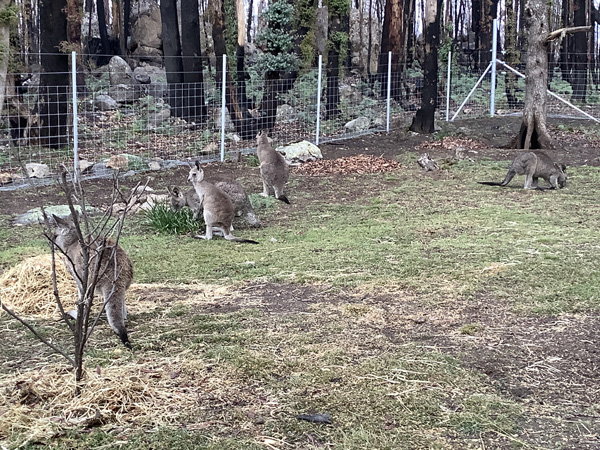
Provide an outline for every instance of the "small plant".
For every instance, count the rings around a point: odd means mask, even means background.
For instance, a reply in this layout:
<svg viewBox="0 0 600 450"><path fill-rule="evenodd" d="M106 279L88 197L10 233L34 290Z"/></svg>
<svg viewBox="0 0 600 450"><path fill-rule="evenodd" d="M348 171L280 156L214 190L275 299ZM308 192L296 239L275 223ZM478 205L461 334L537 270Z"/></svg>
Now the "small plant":
<svg viewBox="0 0 600 450"><path fill-rule="evenodd" d="M260 164L260 162L257 156L255 155L249 155L247 158L248 165L251 167L258 167Z"/></svg>
<svg viewBox="0 0 600 450"><path fill-rule="evenodd" d="M161 233L176 234L185 234L195 232L199 230L201 225L200 221L194 219L192 211L188 208L184 208L178 211L174 211L167 202L158 202L150 209L145 212L145 223L151 228Z"/></svg>
<svg viewBox="0 0 600 450"><path fill-rule="evenodd" d="M250 194L249 197L252 206L254 210L265 209L272 207L272 206L279 201L272 196L264 197L260 194Z"/></svg>

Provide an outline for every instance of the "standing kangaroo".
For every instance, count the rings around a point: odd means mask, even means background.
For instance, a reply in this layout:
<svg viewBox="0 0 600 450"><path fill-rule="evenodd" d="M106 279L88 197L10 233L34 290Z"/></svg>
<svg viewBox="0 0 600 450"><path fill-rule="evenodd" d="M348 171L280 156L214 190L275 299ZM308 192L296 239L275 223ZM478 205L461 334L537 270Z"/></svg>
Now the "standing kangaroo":
<svg viewBox="0 0 600 450"><path fill-rule="evenodd" d="M543 178L555 189L563 188L566 184L567 177L566 172L566 166L563 164L556 164L546 153L539 151L532 151L519 154L514 160L510 166L505 178L502 182L478 182L482 184L496 186L506 186L516 174L521 175L526 175L524 189L538 189L538 178Z"/></svg>
<svg viewBox="0 0 600 450"><path fill-rule="evenodd" d="M260 172L263 183L263 189L262 196L268 197L271 187L276 198L288 204L291 204L284 194L284 184L288 181L290 169L288 164L283 156L272 148L268 140L267 134L262 130L257 137L257 154L260 164Z"/></svg>
<svg viewBox="0 0 600 450"><path fill-rule="evenodd" d="M204 173L198 161L196 161L196 168L191 168L189 174L188 179L192 184L203 207L203 215L206 226L206 230L205 235L199 235L194 237L208 240L212 239L213 232L213 228L220 229L223 233L224 239L232 241L246 243L259 244L256 241L234 237L232 233L232 222L235 215L235 211L234 206L230 198L223 190L204 180Z"/></svg>
<svg viewBox="0 0 600 450"><path fill-rule="evenodd" d="M252 227L260 227L260 221L255 213L249 198L245 190L241 184L235 180L221 180L214 182L214 185L224 191L230 198L234 206L236 217L243 217ZM171 203L171 206L176 212L187 205L193 212L193 217L196 221L202 211L202 205L194 188L191 188L182 193L176 186L169 190Z"/></svg>
<svg viewBox="0 0 600 450"><path fill-rule="evenodd" d="M110 326L126 347L131 348L125 324L127 313L125 302L125 295L133 279L133 270L131 261L125 251L112 240L107 240L106 245L102 246L93 242L88 236L89 250L89 264L88 287L91 282L97 266L97 258L101 259L98 267L95 291L103 295L107 318ZM79 241L75 225L72 216L62 219L54 215L52 215L57 225L53 240L54 244L60 248L63 253L63 262L77 283L80 301L84 294L81 280L84 273L85 264L82 247Z"/></svg>

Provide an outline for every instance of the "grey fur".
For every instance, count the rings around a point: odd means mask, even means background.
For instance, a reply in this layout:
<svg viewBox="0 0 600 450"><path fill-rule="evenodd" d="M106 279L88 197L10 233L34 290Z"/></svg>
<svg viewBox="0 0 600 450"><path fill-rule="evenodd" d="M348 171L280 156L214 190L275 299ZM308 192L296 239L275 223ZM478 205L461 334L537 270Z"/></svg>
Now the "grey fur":
<svg viewBox="0 0 600 450"><path fill-rule="evenodd" d="M249 198L245 190L241 184L235 180L229 179L225 180L220 180L212 183L223 191L229 196L233 203L236 217L243 217L252 227L260 227L260 221L255 213ZM191 188L182 193L176 186L169 190L172 209L177 210L187 206L193 211L193 217L196 221L202 211L202 205L194 188Z"/></svg>
<svg viewBox="0 0 600 450"><path fill-rule="evenodd" d="M267 134L262 130L257 137L257 154L260 164L260 172L263 183L263 190L262 195L268 197L271 189L273 189L276 198L289 204L289 201L284 194L284 187L289 177L290 168L284 157L279 153L273 149L268 140Z"/></svg>
<svg viewBox="0 0 600 450"><path fill-rule="evenodd" d="M196 168L191 168L189 174L188 179L192 184L203 207L203 215L206 226L206 234L196 237L209 240L212 239L213 232L213 228L221 230L225 239L238 242L252 243L257 244L258 242L234 237L232 233L232 222L235 215L235 209L230 197L223 190L204 180L204 173L197 161Z"/></svg>
<svg viewBox="0 0 600 450"><path fill-rule="evenodd" d="M127 254L120 246L115 244L112 240L108 240L106 245L102 248L98 243L90 243L90 254L89 277L92 277L96 266L97 256L101 258L96 285L96 291L102 294L104 301L107 318L110 326L119 336L124 345L131 348L125 324L127 313L125 302L126 292L133 280L133 269L131 261ZM81 278L84 271L84 261L81 244L79 241L72 215L65 219L53 216L57 226L54 235L54 243L63 251L63 262L77 283L80 298L83 297ZM89 237L87 242L92 242Z"/></svg>
<svg viewBox="0 0 600 450"><path fill-rule="evenodd" d="M497 182L480 182L480 184L505 186L509 184L512 179L515 175L525 175L526 177L524 185L524 189L539 189L538 184L538 179L543 178L555 189L563 188L566 184L567 179L566 170L566 165L555 163L550 156L543 152L539 151L530 151L519 154L512 163L503 181L499 183Z"/></svg>

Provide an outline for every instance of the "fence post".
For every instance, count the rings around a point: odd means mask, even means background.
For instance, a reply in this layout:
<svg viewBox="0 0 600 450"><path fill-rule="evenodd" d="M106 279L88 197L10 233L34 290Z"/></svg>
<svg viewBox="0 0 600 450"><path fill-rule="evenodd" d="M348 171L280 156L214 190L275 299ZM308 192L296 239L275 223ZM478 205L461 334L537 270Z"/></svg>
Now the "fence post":
<svg viewBox="0 0 600 450"><path fill-rule="evenodd" d="M322 74L322 55L319 55L318 60L318 69L317 92L317 100L316 123L316 139L315 141L317 146L319 144L320 126L320 118L321 100L322 80L321 82Z"/></svg>
<svg viewBox="0 0 600 450"><path fill-rule="evenodd" d="M449 104L450 100L451 78L451 65L452 53L450 50L448 54L447 76L447 81L446 108L446 120L448 123L449 119Z"/></svg>
<svg viewBox="0 0 600 450"><path fill-rule="evenodd" d="M72 92L73 136L73 146L74 170L73 179L74 183L78 183L79 179L79 166L78 143L78 122L77 101L76 62L76 52L72 50L71 58L72 88Z"/></svg>
<svg viewBox="0 0 600 450"><path fill-rule="evenodd" d="M226 112L225 114L226 106L226 81L227 59L227 55L223 53L222 70L222 98L221 121L221 138L220 149L221 153L220 158L221 162L223 162L225 158L225 134Z"/></svg>
<svg viewBox="0 0 600 450"><path fill-rule="evenodd" d="M491 76L490 109L490 116L493 117L495 113L495 95L496 73L497 47L497 39L498 23L498 19L493 19L493 38L492 47Z"/></svg>
<svg viewBox="0 0 600 450"><path fill-rule="evenodd" d="M391 72L392 54L390 50L388 53L388 59L387 82L387 87L386 110L386 132L389 132L390 128L390 119L391 97Z"/></svg>

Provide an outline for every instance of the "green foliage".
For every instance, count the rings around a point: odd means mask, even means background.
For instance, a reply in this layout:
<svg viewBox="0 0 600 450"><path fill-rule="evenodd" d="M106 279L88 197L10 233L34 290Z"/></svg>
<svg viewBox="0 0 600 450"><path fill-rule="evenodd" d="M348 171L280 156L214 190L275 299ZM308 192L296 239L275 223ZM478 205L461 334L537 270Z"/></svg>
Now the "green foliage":
<svg viewBox="0 0 600 450"><path fill-rule="evenodd" d="M299 76L293 86L293 88L284 94L280 94L279 98L289 105L296 109L298 119L306 123L316 123L316 90L318 74L318 70L314 69Z"/></svg>
<svg viewBox="0 0 600 450"><path fill-rule="evenodd" d="M264 52L259 59L258 66L259 70L264 71L284 72L292 70L295 66L297 57L292 51L295 36L290 31L294 15L294 8L291 4L284 0L279 1L271 4L268 9L264 12L263 17L268 21L268 27L265 27L257 37L258 44L262 46Z"/></svg>
<svg viewBox="0 0 600 450"><path fill-rule="evenodd" d="M570 83L562 78L562 73L558 67L555 67L553 74L552 79L549 84L549 89L553 92L558 95L566 96L570 97L573 91Z"/></svg>
<svg viewBox="0 0 600 450"><path fill-rule="evenodd" d="M312 67L313 62L317 56L316 41L316 36L314 30L309 30L305 35L302 40L300 44L300 48L301 60L300 65L301 69L308 69Z"/></svg>
<svg viewBox="0 0 600 450"><path fill-rule="evenodd" d="M258 167L260 164L260 162L257 156L255 155L249 155L247 158L248 165L251 167Z"/></svg>
<svg viewBox="0 0 600 450"><path fill-rule="evenodd" d="M350 12L350 0L330 0L327 2L330 15L343 16L347 16Z"/></svg>
<svg viewBox="0 0 600 450"><path fill-rule="evenodd" d="M145 212L144 217L145 224L154 230L160 233L173 234L184 234L198 231L200 227L199 221L194 220L192 211L188 208L183 208L178 211L174 211L167 202L158 202L150 209Z"/></svg>
<svg viewBox="0 0 600 450"><path fill-rule="evenodd" d="M0 10L0 24L7 26L13 26L18 23L18 19L19 9L17 5L11 4L6 6Z"/></svg>

